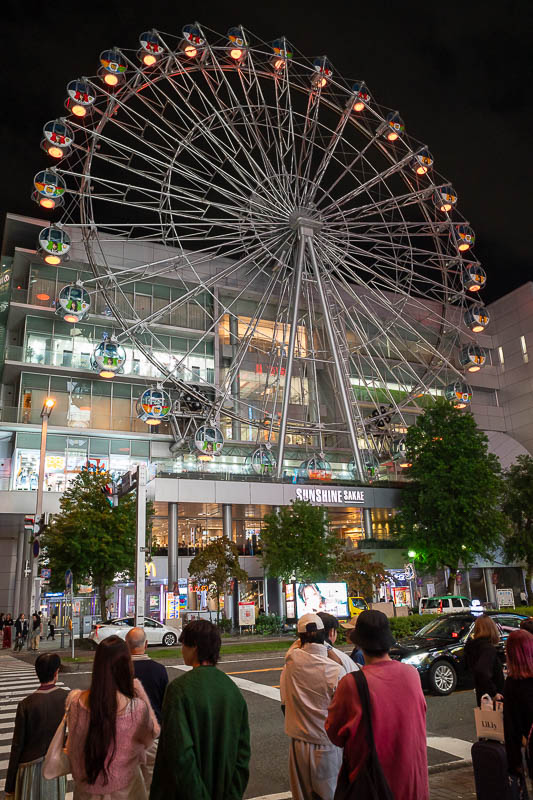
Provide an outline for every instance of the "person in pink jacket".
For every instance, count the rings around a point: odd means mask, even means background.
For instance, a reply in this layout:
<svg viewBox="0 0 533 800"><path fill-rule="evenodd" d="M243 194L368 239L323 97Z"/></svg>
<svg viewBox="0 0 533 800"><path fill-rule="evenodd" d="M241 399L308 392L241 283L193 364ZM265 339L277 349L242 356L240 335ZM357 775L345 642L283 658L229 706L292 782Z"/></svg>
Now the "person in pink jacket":
<svg viewBox="0 0 533 800"><path fill-rule="evenodd" d="M134 678L132 661L127 643L117 636L110 636L99 644L95 656L90 691L73 690L67 699L67 721L68 737L66 746L70 761L75 787L74 800L144 800L148 797L141 769L146 759L146 752L160 732L151 704L140 682Z"/></svg>
<svg viewBox="0 0 533 800"><path fill-rule="evenodd" d="M426 734L426 704L416 668L391 659L388 653L394 642L387 617L380 611L364 611L359 616L351 639L363 650L365 661L363 673L368 685L372 710L372 723L377 754L383 771L395 800L429 800ZM348 766L350 781L354 780L365 762L368 752L358 690L352 675L346 675L339 683L329 709L325 726L328 737L335 745L344 748L344 758Z"/></svg>

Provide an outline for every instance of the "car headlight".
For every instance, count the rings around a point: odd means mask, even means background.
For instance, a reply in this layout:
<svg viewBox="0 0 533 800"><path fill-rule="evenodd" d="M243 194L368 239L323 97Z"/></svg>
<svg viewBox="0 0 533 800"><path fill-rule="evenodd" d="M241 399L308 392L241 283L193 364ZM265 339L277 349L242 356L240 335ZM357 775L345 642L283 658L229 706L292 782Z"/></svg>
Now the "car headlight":
<svg viewBox="0 0 533 800"><path fill-rule="evenodd" d="M403 659L402 658L403 663L410 664L414 666L420 666L426 659L429 653L425 652L423 653L415 654Z"/></svg>

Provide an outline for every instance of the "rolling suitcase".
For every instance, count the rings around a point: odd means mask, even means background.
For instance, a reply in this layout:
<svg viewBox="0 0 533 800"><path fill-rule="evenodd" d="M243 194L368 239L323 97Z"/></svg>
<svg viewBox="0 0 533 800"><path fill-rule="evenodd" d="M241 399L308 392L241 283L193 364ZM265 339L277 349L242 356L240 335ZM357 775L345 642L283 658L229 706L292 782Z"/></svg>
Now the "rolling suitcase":
<svg viewBox="0 0 533 800"><path fill-rule="evenodd" d="M510 779L508 773L505 745L497 741L483 739L473 743L471 751L477 800L529 800L525 782L517 778Z"/></svg>

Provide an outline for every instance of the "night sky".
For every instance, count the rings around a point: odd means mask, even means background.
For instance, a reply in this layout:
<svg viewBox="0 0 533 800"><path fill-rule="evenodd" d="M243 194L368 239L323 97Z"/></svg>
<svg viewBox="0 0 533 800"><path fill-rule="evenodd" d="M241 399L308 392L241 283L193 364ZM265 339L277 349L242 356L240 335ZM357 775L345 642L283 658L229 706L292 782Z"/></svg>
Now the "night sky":
<svg viewBox="0 0 533 800"><path fill-rule="evenodd" d="M7 0L3 6L2 85L3 109L0 131L4 183L0 211L40 216L38 208L30 199L33 175L49 162L39 147L44 122L62 115L66 83L73 78L95 74L99 52L112 46L137 47L139 33L152 28L175 34L194 19L223 34L234 24L241 24L268 42L282 34L308 57L327 54L336 71L349 79L363 79L379 103L399 110L410 133L430 147L438 169L458 190L460 209L477 233L476 255L489 273L485 301L493 300L532 278L531 244L533 195L533 5L530 0L435 2L368 0L364 2L264 2L252 0L230 3L134 2L50 3Z"/></svg>

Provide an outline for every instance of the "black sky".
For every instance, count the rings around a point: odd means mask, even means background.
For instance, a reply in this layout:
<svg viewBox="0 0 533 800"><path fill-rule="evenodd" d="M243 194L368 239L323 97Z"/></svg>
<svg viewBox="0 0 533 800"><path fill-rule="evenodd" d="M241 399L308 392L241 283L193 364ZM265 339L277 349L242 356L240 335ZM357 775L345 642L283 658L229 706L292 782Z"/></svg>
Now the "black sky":
<svg viewBox="0 0 533 800"><path fill-rule="evenodd" d="M477 233L476 254L488 271L487 302L533 278L531 251L533 192L533 7L531 0L470 0L443 2L413 0L349 2L267 2L199 3L118 1L74 3L3 0L2 85L3 112L0 126L3 183L0 211L40 216L30 198L33 175L48 162L39 147L44 122L62 115L66 83L77 76L95 74L99 53L110 46L136 47L140 33L152 27L175 34L187 23L197 20L221 33L240 23L267 41L284 34L307 57L327 53L336 71L351 79L363 79L380 104L399 109L410 133L429 146L439 171L451 181L459 194L460 209Z"/></svg>

